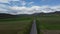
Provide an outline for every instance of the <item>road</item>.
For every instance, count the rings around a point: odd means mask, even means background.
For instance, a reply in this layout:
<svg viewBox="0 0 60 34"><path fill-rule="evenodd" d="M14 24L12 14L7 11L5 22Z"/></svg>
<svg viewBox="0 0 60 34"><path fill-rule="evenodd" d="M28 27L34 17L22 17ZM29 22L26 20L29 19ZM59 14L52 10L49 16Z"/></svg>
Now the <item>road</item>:
<svg viewBox="0 0 60 34"><path fill-rule="evenodd" d="M37 34L36 22L35 18L33 21L33 22L30 34Z"/></svg>

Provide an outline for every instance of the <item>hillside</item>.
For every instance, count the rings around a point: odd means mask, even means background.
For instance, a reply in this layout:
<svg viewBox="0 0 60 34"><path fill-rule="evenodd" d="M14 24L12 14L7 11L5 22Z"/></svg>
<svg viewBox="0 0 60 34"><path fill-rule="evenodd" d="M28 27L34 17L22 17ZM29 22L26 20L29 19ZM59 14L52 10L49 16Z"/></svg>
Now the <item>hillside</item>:
<svg viewBox="0 0 60 34"><path fill-rule="evenodd" d="M43 13L36 13L32 15L39 16L49 16L53 15L51 16L58 15L60 16L60 11L54 11L56 12L45 13L41 12Z"/></svg>
<svg viewBox="0 0 60 34"><path fill-rule="evenodd" d="M0 18L12 18L17 17L17 15L13 15L4 13L0 13Z"/></svg>

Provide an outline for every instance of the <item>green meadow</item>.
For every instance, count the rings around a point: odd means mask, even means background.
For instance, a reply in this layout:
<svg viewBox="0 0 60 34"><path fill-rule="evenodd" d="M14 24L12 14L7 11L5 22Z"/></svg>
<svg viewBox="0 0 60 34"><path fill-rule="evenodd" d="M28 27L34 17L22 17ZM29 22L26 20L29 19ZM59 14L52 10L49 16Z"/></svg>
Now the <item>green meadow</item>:
<svg viewBox="0 0 60 34"><path fill-rule="evenodd" d="M53 15L49 16L45 16L47 15L43 16L37 16L37 29L39 34L41 33L42 34L41 30L60 30L60 16Z"/></svg>
<svg viewBox="0 0 60 34"><path fill-rule="evenodd" d="M12 18L10 18L0 19L0 34L29 34L31 27L33 18L30 17L32 16L28 17L24 16L24 17Z"/></svg>

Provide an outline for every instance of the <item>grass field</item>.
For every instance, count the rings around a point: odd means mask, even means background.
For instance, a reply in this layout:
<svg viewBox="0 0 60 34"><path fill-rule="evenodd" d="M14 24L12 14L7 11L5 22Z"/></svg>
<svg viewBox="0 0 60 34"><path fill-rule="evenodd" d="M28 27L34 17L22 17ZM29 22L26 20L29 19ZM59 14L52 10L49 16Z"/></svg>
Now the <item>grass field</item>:
<svg viewBox="0 0 60 34"><path fill-rule="evenodd" d="M32 24L33 18L33 16L25 17L26 16L22 17L14 18L0 19L0 34L29 34ZM41 34L39 33L44 34L40 31L43 30L52 30L50 31L55 30L60 30L60 16L55 16L57 15L51 16L47 16L43 15L45 16L38 16L36 17L37 23L36 21L37 26L38 34Z"/></svg>
<svg viewBox="0 0 60 34"><path fill-rule="evenodd" d="M41 34L39 33L43 34L41 32L41 30L60 30L60 16L40 16L38 17L37 18L37 23L38 33Z"/></svg>
<svg viewBox="0 0 60 34"><path fill-rule="evenodd" d="M21 17L19 18L10 18L4 19L0 19L0 34L29 34L32 22L32 18L30 17Z"/></svg>

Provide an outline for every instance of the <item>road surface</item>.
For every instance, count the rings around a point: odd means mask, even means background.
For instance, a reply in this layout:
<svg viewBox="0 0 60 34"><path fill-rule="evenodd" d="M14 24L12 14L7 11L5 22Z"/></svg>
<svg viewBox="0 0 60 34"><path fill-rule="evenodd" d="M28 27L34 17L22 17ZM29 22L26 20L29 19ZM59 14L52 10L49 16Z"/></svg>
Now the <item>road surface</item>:
<svg viewBox="0 0 60 34"><path fill-rule="evenodd" d="M34 19L31 30L30 34L37 34L36 22L36 20Z"/></svg>

